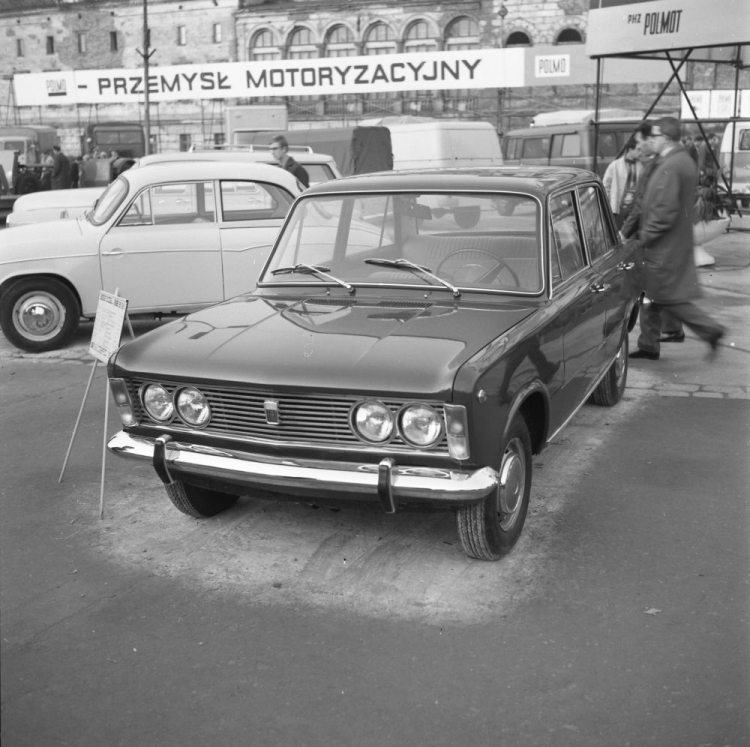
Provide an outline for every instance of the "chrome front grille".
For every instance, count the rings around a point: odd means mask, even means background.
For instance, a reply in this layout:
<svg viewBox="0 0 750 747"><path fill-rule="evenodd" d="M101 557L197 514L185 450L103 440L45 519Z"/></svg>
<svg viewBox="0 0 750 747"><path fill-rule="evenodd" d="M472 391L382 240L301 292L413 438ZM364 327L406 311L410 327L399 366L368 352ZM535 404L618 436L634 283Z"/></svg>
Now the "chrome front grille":
<svg viewBox="0 0 750 747"><path fill-rule="evenodd" d="M196 387L208 398L212 414L209 424L202 431L212 434L271 442L283 442L314 445L367 446L354 435L349 423L350 408L364 398L354 396L333 398L315 395L290 395L236 388L200 385ZM140 390L147 383L160 383L172 396L177 389L189 384L128 378L127 384L137 421L141 424L166 426L178 430L192 430L176 417L167 424L152 420L145 411L140 400ZM278 403L278 424L271 424L264 405L268 400ZM388 447L412 451L416 450L397 435ZM381 401L395 411L405 404L407 400L381 399ZM446 437L430 452L448 453ZM443 415L443 408L441 403L429 403Z"/></svg>

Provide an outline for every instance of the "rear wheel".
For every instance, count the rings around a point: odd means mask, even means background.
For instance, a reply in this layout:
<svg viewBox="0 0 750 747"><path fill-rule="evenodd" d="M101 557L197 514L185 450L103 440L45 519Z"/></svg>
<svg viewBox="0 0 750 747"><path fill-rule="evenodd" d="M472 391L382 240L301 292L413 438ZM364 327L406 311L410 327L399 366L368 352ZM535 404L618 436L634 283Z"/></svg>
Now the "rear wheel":
<svg viewBox="0 0 750 747"><path fill-rule="evenodd" d="M592 395L593 402L597 405L604 406L613 406L619 402L624 392L627 380L628 364L628 337L625 333L616 357L602 380L597 386Z"/></svg>
<svg viewBox="0 0 750 747"><path fill-rule="evenodd" d="M29 278L15 283L3 296L0 302L0 325L7 339L17 347L30 352L40 352L57 349L67 342L75 332L79 324L80 314L77 300L71 290L61 282L50 278Z"/></svg>
<svg viewBox="0 0 750 747"><path fill-rule="evenodd" d="M238 500L238 496L217 491L198 487L184 483L180 481L176 481L171 484L166 484L165 486L169 499L178 510L185 514L195 518L205 518L213 516L231 507Z"/></svg>
<svg viewBox="0 0 750 747"><path fill-rule="evenodd" d="M530 495L532 460L530 436L524 419L518 414L512 422L504 445L500 466L498 471L499 485L495 492L479 503L460 508L457 514L458 533L464 550L468 556L482 560L497 560L509 552L520 536L526 517Z"/></svg>

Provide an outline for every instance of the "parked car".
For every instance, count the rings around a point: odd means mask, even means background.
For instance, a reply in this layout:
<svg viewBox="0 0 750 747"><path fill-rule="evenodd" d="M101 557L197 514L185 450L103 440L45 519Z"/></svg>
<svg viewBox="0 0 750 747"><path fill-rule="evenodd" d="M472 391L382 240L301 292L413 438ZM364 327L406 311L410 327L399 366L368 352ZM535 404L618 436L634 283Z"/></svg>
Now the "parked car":
<svg viewBox="0 0 750 747"><path fill-rule="evenodd" d="M345 178L310 188L296 200L254 290L160 328L122 346L109 362L110 384L124 428L109 441L109 449L119 456L152 464L178 510L193 517L209 517L233 505L239 495L261 490L320 503L377 502L387 512L423 505L456 510L460 541L470 557L495 561L511 548L521 533L529 504L533 455L539 453L589 399L606 406L617 404L627 384L628 332L636 321L640 297L632 246L620 244L601 181L592 172L547 167L391 172ZM476 219L459 226L453 211L472 212ZM501 210L510 200L516 204L511 216Z"/></svg>
<svg viewBox="0 0 750 747"><path fill-rule="evenodd" d="M226 299L253 288L288 209L300 190L296 179L282 169L264 164L243 164L206 161L157 165L127 170L112 183L85 216L49 224L19 226L0 234L0 326L10 342L27 351L38 352L61 347L75 331L81 318L94 318L100 289L118 293L129 301L129 313L184 313Z"/></svg>
<svg viewBox="0 0 750 747"><path fill-rule="evenodd" d="M104 191L105 187L92 187L83 189L55 190L34 193L18 198L6 220L8 227L81 216L94 207L96 201ZM254 146L255 150L240 148L152 154L138 159L134 167L177 162L212 161L254 164L258 163L275 164L275 160L268 149ZM291 154L308 172L311 184L319 183L340 177L334 158L328 154L314 153L306 148L299 151L295 151Z"/></svg>

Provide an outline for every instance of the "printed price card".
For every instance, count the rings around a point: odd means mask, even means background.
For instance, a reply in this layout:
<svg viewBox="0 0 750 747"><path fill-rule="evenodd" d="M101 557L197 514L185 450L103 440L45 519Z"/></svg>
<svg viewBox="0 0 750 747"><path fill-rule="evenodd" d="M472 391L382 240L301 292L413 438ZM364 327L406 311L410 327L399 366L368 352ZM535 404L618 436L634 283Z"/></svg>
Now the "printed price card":
<svg viewBox="0 0 750 747"><path fill-rule="evenodd" d="M126 299L104 291L100 291L93 333L89 349L89 353L103 363L106 363L111 356L120 347L120 341L128 303Z"/></svg>

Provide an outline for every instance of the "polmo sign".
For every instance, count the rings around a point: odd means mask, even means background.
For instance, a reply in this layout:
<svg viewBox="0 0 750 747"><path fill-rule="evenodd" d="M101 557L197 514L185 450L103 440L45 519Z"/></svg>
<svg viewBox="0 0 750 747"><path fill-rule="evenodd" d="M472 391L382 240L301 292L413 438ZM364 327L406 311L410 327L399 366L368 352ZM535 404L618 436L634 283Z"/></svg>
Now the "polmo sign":
<svg viewBox="0 0 750 747"><path fill-rule="evenodd" d="M275 96L330 95L403 91L519 87L524 85L525 52L524 48L511 48L368 56L151 67L147 82L141 69L82 70L16 74L13 79L16 102L19 106L113 103L143 101L147 85L150 101L172 101L188 99L245 98Z"/></svg>
<svg viewBox="0 0 750 747"><path fill-rule="evenodd" d="M658 0L590 0L586 52L591 57L619 56L649 52L666 52L701 47L727 46L750 43L750 0Z"/></svg>

